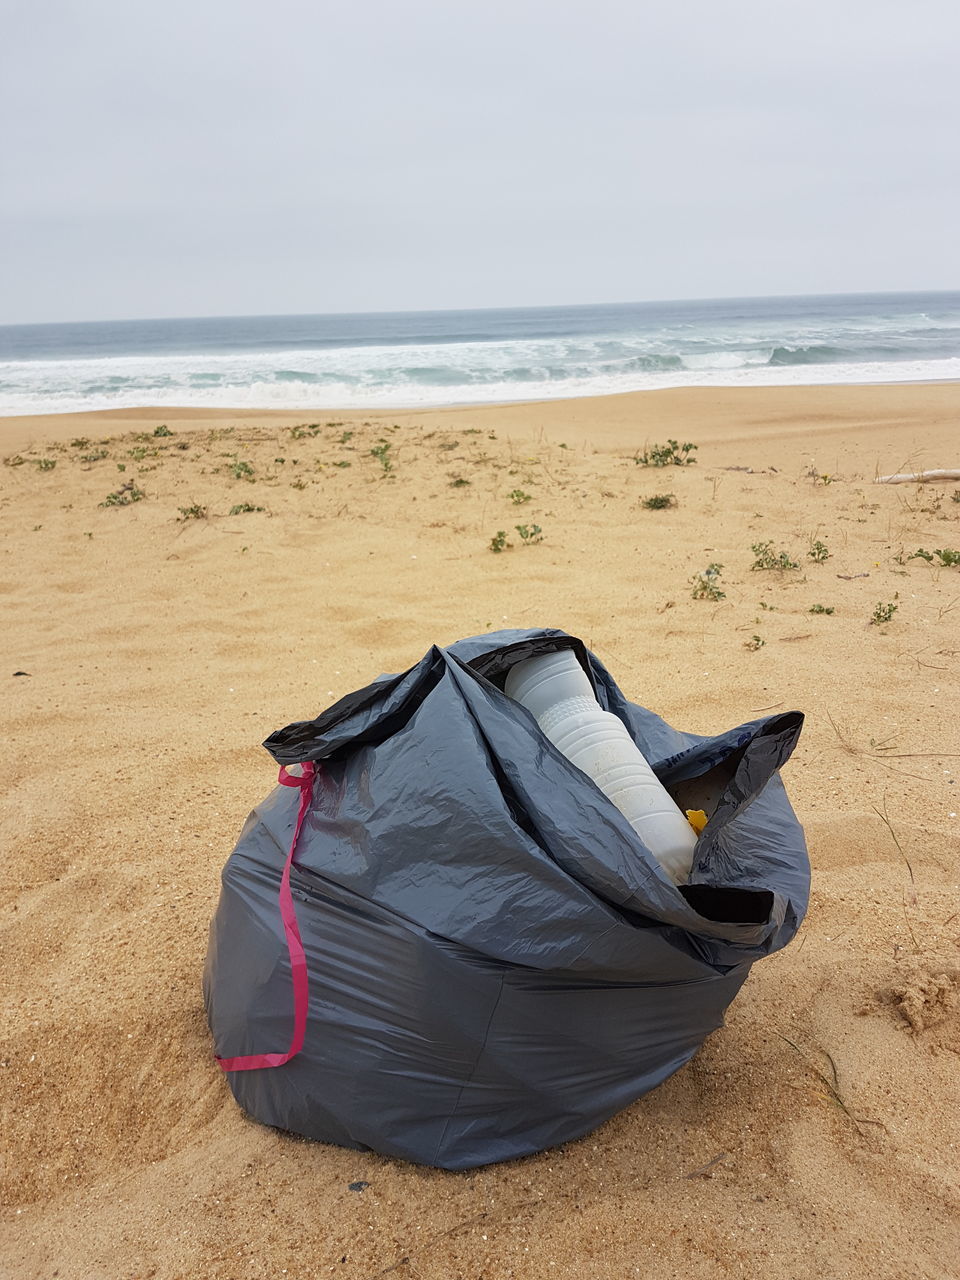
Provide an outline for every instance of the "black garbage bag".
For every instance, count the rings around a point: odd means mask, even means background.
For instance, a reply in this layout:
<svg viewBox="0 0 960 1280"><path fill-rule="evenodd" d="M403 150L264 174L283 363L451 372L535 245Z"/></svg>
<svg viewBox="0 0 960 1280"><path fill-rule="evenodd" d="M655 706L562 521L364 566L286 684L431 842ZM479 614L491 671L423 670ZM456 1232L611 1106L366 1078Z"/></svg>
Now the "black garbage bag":
<svg viewBox="0 0 960 1280"><path fill-rule="evenodd" d="M776 773L796 744L803 718L797 712L762 718L709 739L676 731L651 712L627 702L602 664L575 638L550 629L500 632L430 650L416 666L345 697L313 721L294 723L264 743L281 766L304 766L251 814L225 867L204 973L204 996L216 1051L239 1105L259 1121L323 1141L454 1170L517 1157L584 1135L682 1067L722 1019L753 963L790 942L807 908L809 869L803 834ZM517 660L572 647L592 679L600 705L620 717L662 782L685 808L708 808L689 883L676 888L612 802L545 739L532 715L501 692L506 672Z"/></svg>

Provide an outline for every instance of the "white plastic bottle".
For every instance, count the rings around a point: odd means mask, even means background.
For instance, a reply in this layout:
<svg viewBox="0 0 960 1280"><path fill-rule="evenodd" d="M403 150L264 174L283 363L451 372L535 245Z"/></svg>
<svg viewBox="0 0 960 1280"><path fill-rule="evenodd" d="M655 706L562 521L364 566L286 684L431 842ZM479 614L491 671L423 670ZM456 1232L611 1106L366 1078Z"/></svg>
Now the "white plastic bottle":
<svg viewBox="0 0 960 1280"><path fill-rule="evenodd" d="M681 884L689 878L697 836L688 821L657 778L618 717L600 708L589 680L572 649L567 649L520 662L509 670L505 684L506 694L531 711L543 733L575 766L587 774L630 823L674 883Z"/></svg>

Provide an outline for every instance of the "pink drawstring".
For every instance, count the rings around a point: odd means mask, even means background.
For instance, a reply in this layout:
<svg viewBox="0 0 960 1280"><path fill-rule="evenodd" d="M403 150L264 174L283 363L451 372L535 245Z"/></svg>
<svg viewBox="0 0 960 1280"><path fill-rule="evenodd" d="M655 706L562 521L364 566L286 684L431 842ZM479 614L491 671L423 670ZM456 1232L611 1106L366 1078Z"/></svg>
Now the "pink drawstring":
<svg viewBox="0 0 960 1280"><path fill-rule="evenodd" d="M308 976L305 955L296 918L290 886L290 869L304 820L311 803L313 783L317 771L312 761L301 764L302 774L298 776L289 773L285 767L280 768L279 781L281 785L300 788L300 801L294 832L282 873L279 894L279 907L289 954L294 1001L294 1027L289 1049L284 1053L257 1054L228 1058L216 1057L223 1071L237 1071L276 1067L285 1064L300 1052L304 1044L308 1007Z"/></svg>

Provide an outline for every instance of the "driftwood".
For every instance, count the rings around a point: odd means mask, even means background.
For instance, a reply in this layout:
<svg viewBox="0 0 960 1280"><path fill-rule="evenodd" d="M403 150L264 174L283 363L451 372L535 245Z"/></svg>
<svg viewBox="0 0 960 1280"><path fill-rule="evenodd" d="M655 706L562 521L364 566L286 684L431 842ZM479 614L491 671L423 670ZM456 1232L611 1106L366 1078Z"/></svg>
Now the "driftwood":
<svg viewBox="0 0 960 1280"><path fill-rule="evenodd" d="M901 473L885 476L876 477L875 483L887 483L891 484L904 483L918 483L933 480L960 480L960 468L950 469L928 470L911 473Z"/></svg>

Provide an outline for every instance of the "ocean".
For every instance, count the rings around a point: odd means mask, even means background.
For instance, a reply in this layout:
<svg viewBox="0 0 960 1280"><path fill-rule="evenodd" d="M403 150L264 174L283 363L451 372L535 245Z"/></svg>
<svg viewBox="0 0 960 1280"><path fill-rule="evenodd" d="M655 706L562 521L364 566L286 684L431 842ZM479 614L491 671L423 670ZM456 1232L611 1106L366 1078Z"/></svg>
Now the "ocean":
<svg viewBox="0 0 960 1280"><path fill-rule="evenodd" d="M316 409L395 408L574 397L678 386L732 386L960 379L960 292L838 295L431 312L171 319L0 326L0 415L65 412L143 406Z"/></svg>

